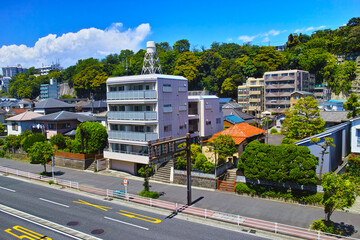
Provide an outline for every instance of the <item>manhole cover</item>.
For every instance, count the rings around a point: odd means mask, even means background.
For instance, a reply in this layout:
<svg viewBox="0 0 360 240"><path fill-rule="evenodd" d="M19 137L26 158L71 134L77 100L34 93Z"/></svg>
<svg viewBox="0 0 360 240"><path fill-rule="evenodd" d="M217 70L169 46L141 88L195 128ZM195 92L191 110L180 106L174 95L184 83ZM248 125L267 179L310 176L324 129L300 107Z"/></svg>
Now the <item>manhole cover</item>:
<svg viewBox="0 0 360 240"><path fill-rule="evenodd" d="M75 226L79 224L79 222L77 221L71 221L66 224L69 226Z"/></svg>
<svg viewBox="0 0 360 240"><path fill-rule="evenodd" d="M102 229L96 229L92 231L91 234L98 235L96 234L101 234L105 231Z"/></svg>

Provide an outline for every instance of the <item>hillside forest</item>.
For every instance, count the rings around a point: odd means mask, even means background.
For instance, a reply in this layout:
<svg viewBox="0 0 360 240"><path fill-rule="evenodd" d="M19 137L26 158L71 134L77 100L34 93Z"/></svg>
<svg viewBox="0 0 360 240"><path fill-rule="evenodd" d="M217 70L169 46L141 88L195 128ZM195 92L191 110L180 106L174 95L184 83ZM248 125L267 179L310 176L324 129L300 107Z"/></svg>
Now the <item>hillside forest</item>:
<svg viewBox="0 0 360 240"><path fill-rule="evenodd" d="M226 97L237 98L237 86L242 85L248 77L262 77L266 71L297 69L308 71L316 75L316 84L321 84L325 81L335 94L343 93L347 94L351 86L351 81L355 79L356 64L351 58L360 55L360 17L350 19L346 25L333 30L329 29L319 30L310 35L302 34L289 34L284 51L278 51L272 46L259 46L248 43L241 45L234 43L225 43L213 42L210 48L192 46L187 39L178 40L172 46L167 42L156 43L163 74L185 76L189 81L189 90L205 90L220 97ZM35 76L36 72L34 67L28 69L26 73L18 74L9 81L9 96L19 98L36 98L40 93L40 84L49 83L49 79L53 77L61 83L67 82L74 89L78 98L89 98L91 93L97 99L106 99L105 92L106 81L109 77L141 74L144 57L146 50L142 49L135 53L130 50L123 50L119 53L111 54L100 60L92 58L78 60L76 64L61 71L52 71L47 75ZM339 56L344 56L346 60L342 62L337 61Z"/></svg>

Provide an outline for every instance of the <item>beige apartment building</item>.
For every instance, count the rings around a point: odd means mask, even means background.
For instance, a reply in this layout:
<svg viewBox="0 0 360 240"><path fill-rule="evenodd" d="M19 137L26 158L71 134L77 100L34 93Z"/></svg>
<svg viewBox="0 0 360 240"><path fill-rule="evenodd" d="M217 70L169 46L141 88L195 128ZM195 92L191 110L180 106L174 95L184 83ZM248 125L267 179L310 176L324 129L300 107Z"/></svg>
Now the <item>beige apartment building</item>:
<svg viewBox="0 0 360 240"><path fill-rule="evenodd" d="M269 111L275 113L283 113L286 109L290 108L290 97L292 92L299 91L313 92L315 85L315 76L307 71L299 70L283 70L281 71L277 71L265 72L264 77L265 84L264 87L264 110Z"/></svg>
<svg viewBox="0 0 360 240"><path fill-rule="evenodd" d="M251 77L247 79L246 83L240 86L238 86L238 103L242 106L243 110L243 112L246 112L258 117L259 117L261 112L264 111L264 105L263 101L264 97L264 79L262 78L255 78Z"/></svg>

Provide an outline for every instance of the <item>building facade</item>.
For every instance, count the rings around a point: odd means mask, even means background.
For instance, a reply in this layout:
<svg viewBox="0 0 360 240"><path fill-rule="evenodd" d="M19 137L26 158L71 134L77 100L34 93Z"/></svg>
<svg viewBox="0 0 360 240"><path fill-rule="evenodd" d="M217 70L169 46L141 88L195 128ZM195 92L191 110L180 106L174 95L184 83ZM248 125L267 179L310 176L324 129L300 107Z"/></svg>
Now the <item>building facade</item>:
<svg viewBox="0 0 360 240"><path fill-rule="evenodd" d="M244 112L247 112L255 116L260 116L260 112L264 111L264 79L262 78L253 78L251 77L247 79L246 83L240 86L238 86L238 102L241 106Z"/></svg>
<svg viewBox="0 0 360 240"><path fill-rule="evenodd" d="M188 131L188 82L186 78L179 76L171 76L159 74L141 75L109 78L107 81L107 104L108 108L107 121L107 125L109 144L109 150L104 152L104 157L109 159L109 166L111 169L120 170L135 174L141 165L149 163L148 150L148 141L171 137L175 138L185 136Z"/></svg>
<svg viewBox="0 0 360 240"><path fill-rule="evenodd" d="M58 84L56 79L52 78L50 80L50 84L41 84L40 87L40 97L41 99L45 99L49 98L58 99L59 97L59 84Z"/></svg>
<svg viewBox="0 0 360 240"><path fill-rule="evenodd" d="M46 75L52 70L61 70L64 68L62 67L61 67L60 63L55 63L54 65L54 63L50 65L43 65L42 67L36 68L36 72L37 70L40 74L41 75Z"/></svg>
<svg viewBox="0 0 360 240"><path fill-rule="evenodd" d="M19 63L16 67L2 67L3 77L8 77L10 78L16 75L16 74L25 72L27 69L22 67Z"/></svg>
<svg viewBox="0 0 360 240"><path fill-rule="evenodd" d="M194 133L202 139L206 139L210 137L215 133L219 132L223 130L223 118L222 109L219 102L219 98L213 95L202 95L200 92L197 96L195 92L189 92L188 101L188 117L189 133Z"/></svg>
<svg viewBox="0 0 360 240"><path fill-rule="evenodd" d="M265 108L264 110L276 113L282 113L290 107L290 96L292 92L297 91L302 91L313 92L315 85L315 76L306 71L298 70L285 70L279 71L265 72L264 77L265 82L264 101Z"/></svg>

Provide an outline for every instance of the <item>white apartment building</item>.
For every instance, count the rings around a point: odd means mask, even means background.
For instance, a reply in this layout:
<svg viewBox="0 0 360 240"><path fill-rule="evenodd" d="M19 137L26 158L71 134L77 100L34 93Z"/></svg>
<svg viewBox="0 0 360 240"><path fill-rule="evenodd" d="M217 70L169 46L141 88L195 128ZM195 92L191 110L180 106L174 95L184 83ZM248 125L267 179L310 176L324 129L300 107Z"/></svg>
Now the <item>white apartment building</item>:
<svg viewBox="0 0 360 240"><path fill-rule="evenodd" d="M196 133L201 139L205 139L210 137L214 134L223 130L223 118L222 109L219 102L219 98L213 95L202 95L201 93L189 92L188 101L188 110L189 114L188 118L189 122L189 133Z"/></svg>
<svg viewBox="0 0 360 240"><path fill-rule="evenodd" d="M107 83L107 124L109 147L108 151L104 151L104 157L109 159L109 166L111 169L120 170L135 174L140 166L149 163L148 150L148 141L171 137L177 138L185 136L188 131L188 80L181 76L174 76L158 74L149 74L145 75L140 75L108 78Z"/></svg>

